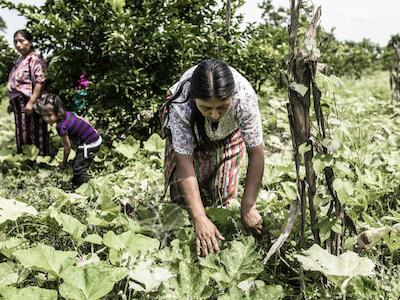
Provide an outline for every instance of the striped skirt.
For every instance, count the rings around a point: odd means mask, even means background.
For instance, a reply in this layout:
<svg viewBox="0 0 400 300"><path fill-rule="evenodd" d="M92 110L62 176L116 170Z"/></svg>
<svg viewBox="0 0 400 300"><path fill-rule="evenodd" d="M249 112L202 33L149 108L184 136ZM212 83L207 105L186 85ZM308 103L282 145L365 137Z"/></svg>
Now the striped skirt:
<svg viewBox="0 0 400 300"><path fill-rule="evenodd" d="M226 206L230 199L236 198L238 187L238 182L241 164L245 150L245 145L239 129L238 129L223 140L212 142L210 146L205 150L195 150L193 155L194 159L194 166L204 207L213 206ZM171 200L181 205L185 205L184 197L179 187L177 171L171 135L167 135L166 140L164 173L165 181L165 188L170 187Z"/></svg>
<svg viewBox="0 0 400 300"><path fill-rule="evenodd" d="M17 152L22 154L22 146L34 144L39 150L39 155L44 156L49 155L49 136L48 131L47 124L42 118L42 117L33 111L30 116L25 113L25 107L29 99L26 95L21 94L10 100L10 101L14 114L15 119Z"/></svg>

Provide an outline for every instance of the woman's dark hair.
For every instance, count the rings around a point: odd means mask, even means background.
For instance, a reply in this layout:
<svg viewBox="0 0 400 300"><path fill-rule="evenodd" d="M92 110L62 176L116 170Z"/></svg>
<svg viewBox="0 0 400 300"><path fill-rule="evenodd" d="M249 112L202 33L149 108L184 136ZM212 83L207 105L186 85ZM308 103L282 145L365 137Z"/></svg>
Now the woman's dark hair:
<svg viewBox="0 0 400 300"><path fill-rule="evenodd" d="M25 39L32 43L33 42L33 38L32 34L28 31L24 29L20 29L22 30L18 30L15 32L13 38L14 36L14 39L17 34L21 34Z"/></svg>
<svg viewBox="0 0 400 300"><path fill-rule="evenodd" d="M62 102L58 96L54 94L44 94L36 103L34 108L40 115L44 111L47 105L49 104L53 106L53 112L57 115L57 119L60 121L65 119L66 115L66 112L63 106Z"/></svg>
<svg viewBox="0 0 400 300"><path fill-rule="evenodd" d="M192 128L192 132L197 146L203 143L209 143L210 141L205 131L204 122L205 124L205 118L198 109L194 101L196 98L205 101L212 99L217 99L224 101L229 98L233 94L235 86L233 75L227 64L222 61L214 59L207 59L200 62L194 71L191 78L181 83L176 93L172 97L170 103L180 95L186 82L190 79L190 88L188 98L183 101L191 100L192 110L193 111L191 119ZM195 129L197 128L199 139L197 136Z"/></svg>
<svg viewBox="0 0 400 300"><path fill-rule="evenodd" d="M211 99L217 99L224 101L229 98L233 94L235 86L233 75L227 64L219 60L212 59L208 59L202 61L196 68L192 74L190 90L189 94L192 99L200 99L204 101L207 101ZM202 142L209 143L210 141L205 131L205 118L198 109L194 101L192 101L193 110L191 123L192 125L192 131L196 144L199 146ZM196 137L195 128L197 128L199 139Z"/></svg>

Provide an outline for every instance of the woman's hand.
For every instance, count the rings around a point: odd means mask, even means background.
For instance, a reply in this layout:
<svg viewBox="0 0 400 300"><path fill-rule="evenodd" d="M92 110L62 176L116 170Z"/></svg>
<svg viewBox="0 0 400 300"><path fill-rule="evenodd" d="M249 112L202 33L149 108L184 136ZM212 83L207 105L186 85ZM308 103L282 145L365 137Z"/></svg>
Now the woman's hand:
<svg viewBox="0 0 400 300"><path fill-rule="evenodd" d="M31 115L32 114L33 104L31 101L28 101L25 107L25 113L29 115Z"/></svg>
<svg viewBox="0 0 400 300"><path fill-rule="evenodd" d="M257 210L255 205L250 206L252 207L247 207L242 205L241 212L241 214L242 222L246 230L250 230L256 233L257 234L261 234L262 226L262 218L258 211Z"/></svg>
<svg viewBox="0 0 400 300"><path fill-rule="evenodd" d="M207 256L209 252L210 253L214 253L220 251L218 240L224 240L224 238L215 225L210 221L206 215L202 215L193 219L194 223L196 238L196 251L198 256L200 256L202 248L203 256Z"/></svg>

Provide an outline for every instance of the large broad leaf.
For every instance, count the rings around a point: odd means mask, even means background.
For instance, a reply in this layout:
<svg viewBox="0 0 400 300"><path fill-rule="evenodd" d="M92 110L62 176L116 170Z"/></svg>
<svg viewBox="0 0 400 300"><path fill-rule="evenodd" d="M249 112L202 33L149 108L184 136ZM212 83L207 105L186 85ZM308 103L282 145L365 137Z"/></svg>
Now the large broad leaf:
<svg viewBox="0 0 400 300"><path fill-rule="evenodd" d="M359 248L366 250L370 250L372 247L383 239L391 252L394 253L400 249L400 224L397 224L393 226L385 226L377 228L372 228L367 230L363 232L358 235L356 241Z"/></svg>
<svg viewBox="0 0 400 300"><path fill-rule="evenodd" d="M21 202L15 200L2 198L0 196L0 225L8 220L14 221L18 219L20 217L25 214L35 215L37 214L37 210L33 207Z"/></svg>
<svg viewBox="0 0 400 300"><path fill-rule="evenodd" d="M344 179L338 178L336 178L333 182L333 187L337 193L338 196L341 203L346 204L351 203L352 199L351 198L354 192L354 184L349 181Z"/></svg>
<svg viewBox="0 0 400 300"><path fill-rule="evenodd" d="M343 83L341 79L336 76L332 75L329 76L329 77L320 72L317 72L315 78L316 83L319 89L325 91L332 93L336 91L339 88L343 86Z"/></svg>
<svg viewBox="0 0 400 300"><path fill-rule="evenodd" d="M16 250L13 254L16 258L25 268L38 270L40 271L47 272L54 276L58 277L60 272L62 268L74 262L71 260L77 256L77 252L73 251L63 251L55 250L53 247L42 244L37 245L39 246L24 250Z"/></svg>
<svg viewBox="0 0 400 300"><path fill-rule="evenodd" d="M62 272L61 276L63 281L59 289L61 296L67 299L76 300L91 300L100 299L109 293L113 288L115 283L127 276L128 272L127 268L115 268L103 262L87 264L82 267L77 267L71 266Z"/></svg>
<svg viewBox="0 0 400 300"><path fill-rule="evenodd" d="M191 249L188 243L183 243L180 239L176 239L172 241L171 240L170 247L166 247L157 252L156 257L160 260L164 262L169 262L173 263L177 261L184 261L188 263L192 262L191 261Z"/></svg>
<svg viewBox="0 0 400 300"><path fill-rule="evenodd" d="M46 189L50 192L50 194L56 201L50 206L56 209L59 210L67 203L71 204L75 204L84 201L85 197L75 193L67 193L60 189L54 187L50 187Z"/></svg>
<svg viewBox="0 0 400 300"><path fill-rule="evenodd" d="M0 294L4 297L1 299L8 300L58 300L58 294L56 290L52 290L35 287L29 287L20 289L12 287L5 287L0 289Z"/></svg>
<svg viewBox="0 0 400 300"><path fill-rule="evenodd" d="M103 237L103 243L110 248L110 261L114 264L118 262L123 258L127 258L128 255L134 257L140 255L145 255L149 253L152 253L158 250L160 243L157 239L151 238L147 236L129 231L123 233L117 236L113 231L108 231Z"/></svg>
<svg viewBox="0 0 400 300"><path fill-rule="evenodd" d="M218 297L218 300L241 300L245 299L252 300L262 300L269 299L278 300L283 298L285 294L284 294L282 286L276 285L267 285L263 282L258 280L259 283L257 284L248 291L244 291L240 286L236 287L230 288L228 293L222 296Z"/></svg>
<svg viewBox="0 0 400 300"><path fill-rule="evenodd" d="M11 237L11 238L1 241L0 242L0 253L7 257L7 258L11 258L12 255L16 249L24 249L29 246L29 243L27 239L23 238L19 238Z"/></svg>
<svg viewBox="0 0 400 300"><path fill-rule="evenodd" d="M26 159L34 161L38 155L39 153L39 149L34 145L26 145L28 144L22 146L22 148L23 154Z"/></svg>
<svg viewBox="0 0 400 300"><path fill-rule="evenodd" d="M178 277L174 277L164 282L163 284L165 288L164 290L165 296L163 299L210 299L214 291L210 287L209 289L210 273L208 270L200 270L199 267L190 262L180 261L179 264L179 268L177 271Z"/></svg>
<svg viewBox="0 0 400 300"><path fill-rule="evenodd" d="M189 217L187 211L175 204L169 204L163 208L161 214L162 230L165 231L169 231L181 228L190 225Z"/></svg>
<svg viewBox="0 0 400 300"><path fill-rule="evenodd" d="M5 287L3 286L14 284L18 282L19 280L19 276L18 272L14 266L12 264L8 263L0 263L0 288Z"/></svg>
<svg viewBox="0 0 400 300"><path fill-rule="evenodd" d="M263 266L258 255L255 250L255 241L253 237L247 237L240 241L232 241L230 247L223 250L218 254L211 254L204 258L200 258L200 264L204 267L209 268L211 272L211 276L216 282L227 286L232 284L232 282L238 282L252 275L255 276L263 271Z"/></svg>
<svg viewBox="0 0 400 300"><path fill-rule="evenodd" d="M134 282L130 282L130 287L135 290L142 292L153 292L157 290L162 282L174 276L168 269L156 266L151 259L139 262L135 267L134 270L129 272L129 278L141 284L143 284L139 285Z"/></svg>
<svg viewBox="0 0 400 300"><path fill-rule="evenodd" d="M365 257L360 257L355 253L350 251L344 253L339 256L335 256L329 253L316 244L314 244L309 250L304 251L303 255L295 255L296 259L301 262L305 270L318 271L322 273L330 280L341 287L343 294L345 292L347 285L352 278L359 276L370 276L374 275L374 271L375 265L371 260Z"/></svg>
<svg viewBox="0 0 400 300"><path fill-rule="evenodd" d="M113 148L114 146L116 152L120 154L121 154L128 159L133 159L138 151L140 147L140 143L131 136L128 136L125 141L121 142L113 142Z"/></svg>
<svg viewBox="0 0 400 300"><path fill-rule="evenodd" d="M69 215L62 213L58 212L55 210L51 210L50 216L55 219L65 232L69 233L75 240L79 242L82 241L82 234L86 231L87 227L87 226L81 223L80 221L73 217Z"/></svg>
<svg viewBox="0 0 400 300"><path fill-rule="evenodd" d="M143 143L144 148L146 151L160 153L160 154L164 153L165 143L165 141L157 134L155 133L150 136L150 137L147 141Z"/></svg>
<svg viewBox="0 0 400 300"><path fill-rule="evenodd" d="M102 245L102 239L100 235L96 234L92 234L85 236L84 241L87 242L91 243L93 244Z"/></svg>

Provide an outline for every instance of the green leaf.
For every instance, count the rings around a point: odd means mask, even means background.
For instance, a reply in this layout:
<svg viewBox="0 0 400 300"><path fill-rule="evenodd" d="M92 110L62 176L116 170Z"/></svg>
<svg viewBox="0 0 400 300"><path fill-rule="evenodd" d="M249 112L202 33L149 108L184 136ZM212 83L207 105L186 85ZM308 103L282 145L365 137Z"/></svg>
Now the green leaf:
<svg viewBox="0 0 400 300"><path fill-rule="evenodd" d="M223 250L216 254L211 254L204 258L199 258L201 266L210 269L211 277L218 283L230 286L234 282L238 282L250 276L250 275L255 276L262 272L264 268L256 251L255 241L253 237L246 237L241 241L234 241L230 243L230 247Z"/></svg>
<svg viewBox="0 0 400 300"><path fill-rule="evenodd" d="M179 264L178 274L178 278L173 278L165 283L169 294L176 293L174 299L209 299L212 294L209 290L208 286L210 279L210 274L208 270L202 271L195 265L184 261L180 261Z"/></svg>
<svg viewBox="0 0 400 300"><path fill-rule="evenodd" d="M13 221L17 220L20 217L25 214L33 215L33 216L37 215L37 210L32 206L30 206L22 202L10 199L7 199L0 197L0 225L8 220Z"/></svg>
<svg viewBox="0 0 400 300"><path fill-rule="evenodd" d="M371 276L375 274L374 270L375 264L368 258L364 257L360 257L355 253L350 251L344 253L339 256L335 256L329 253L316 244L314 244L309 250L304 251L302 255L297 254L295 257L299 262L301 262L305 270L318 271L325 275L326 277L337 285L341 287L343 293L344 293L348 283L352 278L359 276Z"/></svg>
<svg viewBox="0 0 400 300"><path fill-rule="evenodd" d="M143 143L143 147L146 151L160 153L160 154L164 153L165 146L165 142L157 133L153 133L147 141Z"/></svg>
<svg viewBox="0 0 400 300"><path fill-rule="evenodd" d="M78 220L75 218L69 215L62 213L60 213L55 210L51 210L50 215L53 219L54 218L64 231L68 233L78 242L82 240L82 234L87 230L87 226L83 224Z"/></svg>
<svg viewBox="0 0 400 300"><path fill-rule="evenodd" d="M352 170L351 170L348 162L336 161L335 164L336 169L343 173L344 175L348 175L349 176L353 174Z"/></svg>
<svg viewBox="0 0 400 300"><path fill-rule="evenodd" d="M51 157L49 156L37 156L36 159L36 163L39 164L43 163L44 164L49 164L51 160Z"/></svg>
<svg viewBox="0 0 400 300"><path fill-rule="evenodd" d="M0 253L7 257L7 258L11 258L12 255L15 250L20 249L25 249L29 244L28 240L24 238L18 238L12 237L8 239L3 241L0 241Z"/></svg>
<svg viewBox="0 0 400 300"><path fill-rule="evenodd" d="M70 266L60 274L64 282L59 286L59 291L62 297L73 300L93 300L100 299L109 293L113 288L115 283L121 280L127 276L128 272L127 268L116 268L102 262L84 265L83 267Z"/></svg>
<svg viewBox="0 0 400 300"><path fill-rule="evenodd" d="M337 193L338 196L340 201L344 204L352 203L351 202L351 196L353 195L354 191L353 183L344 179L340 178L336 178L333 182L333 187Z"/></svg>
<svg viewBox="0 0 400 300"><path fill-rule="evenodd" d="M162 209L161 214L162 230L165 231L170 231L184 227L190 225L190 222L188 214L186 210L175 204L168 204Z"/></svg>
<svg viewBox="0 0 400 300"><path fill-rule="evenodd" d="M5 287L0 289L0 294L4 297L1 299L8 300L58 300L58 294L56 290L52 290L35 287L31 287L23 288L19 289L14 287Z"/></svg>
<svg viewBox="0 0 400 300"><path fill-rule="evenodd" d="M306 153L307 152L311 151L312 147L311 148L311 144L309 145L308 146L306 141L305 143L301 144L298 149L298 153L301 154L301 155Z"/></svg>
<svg viewBox="0 0 400 300"><path fill-rule="evenodd" d="M321 91L326 91L331 93L335 92L338 88L340 88L344 85L341 79L338 77L334 75L330 75L329 77L320 72L317 72L315 78L316 84Z"/></svg>
<svg viewBox="0 0 400 300"><path fill-rule="evenodd" d="M289 88L294 91L298 93L303 98L308 91L308 89L305 85L294 82L292 82L291 84L290 82Z"/></svg>
<svg viewBox="0 0 400 300"><path fill-rule="evenodd" d="M283 195L282 196L288 199L293 200L297 198L297 188L295 183L293 182L286 181L281 183L283 190L283 192L279 192Z"/></svg>
<svg viewBox="0 0 400 300"><path fill-rule="evenodd" d="M122 13L126 3L125 4L125 0L106 0L112 7L113 11L116 13Z"/></svg>
<svg viewBox="0 0 400 300"><path fill-rule="evenodd" d="M110 248L110 261L114 264L121 261L120 260L127 255L134 257L138 256L139 254L143 255L147 255L149 253L153 253L159 249L160 243L157 239L151 238L147 236L129 231L123 233L117 236L113 231L108 231L103 237L103 244Z"/></svg>
<svg viewBox="0 0 400 300"><path fill-rule="evenodd" d="M192 262L191 261L191 255L190 246L186 243L185 243L178 239L175 239L170 243L170 247L166 247L157 252L156 257L160 260L164 262L169 262L173 263L175 261L184 261L188 263Z"/></svg>
<svg viewBox="0 0 400 300"><path fill-rule="evenodd" d="M30 268L41 271L50 273L50 274L58 277L60 272L63 267L69 264L72 264L72 259L77 256L77 252L73 251L63 251L55 250L53 247L42 244L37 245L39 246L24 250L16 250L13 254L20 263L26 268L30 269Z"/></svg>
<svg viewBox="0 0 400 300"><path fill-rule="evenodd" d="M389 248L389 250L393 253L398 250L400 245L399 236L400 230L396 226L385 226L377 228L372 228L364 231L360 233L357 237L356 241L359 248L366 250L370 250L372 247L383 239Z"/></svg>
<svg viewBox="0 0 400 300"><path fill-rule="evenodd" d="M331 152L335 152L339 149L341 144L339 140L340 139L334 138L332 139L326 138L322 141L322 145L327 148L328 151Z"/></svg>
<svg viewBox="0 0 400 300"><path fill-rule="evenodd" d="M86 242L88 242L94 244L101 245L103 244L102 237L97 234L92 234L85 236L83 240Z"/></svg>
<svg viewBox="0 0 400 300"><path fill-rule="evenodd" d="M334 158L331 156L332 155L319 153L315 155L312 160L315 171L318 174L322 172L326 167L332 167L332 166L334 163Z"/></svg>
<svg viewBox="0 0 400 300"><path fill-rule="evenodd" d="M338 219L336 218L331 218L327 216L323 216L320 221L318 225L319 231L320 229L321 242L322 242L326 241L329 237L334 226L338 221Z"/></svg>
<svg viewBox="0 0 400 300"><path fill-rule="evenodd" d="M138 151L140 147L140 143L133 138L132 136L128 136L125 141L121 142L113 142L113 148L114 146L116 152L123 155L124 156L128 159L133 159Z"/></svg>
<svg viewBox="0 0 400 300"><path fill-rule="evenodd" d="M39 153L39 149L34 145L22 145L22 149L23 155L24 155L26 159L28 159L32 161L36 160L37 157Z"/></svg>
<svg viewBox="0 0 400 300"><path fill-rule="evenodd" d="M392 254L399 253L400 245L400 231L396 231L392 230L389 234L384 237L384 240L389 249L389 250Z"/></svg>
<svg viewBox="0 0 400 300"><path fill-rule="evenodd" d="M141 291L148 293L157 291L161 283L162 282L174 276L168 269L155 266L151 260L146 260L138 263L133 270L129 272L129 278L145 286L144 290L141 286L133 284L132 288L136 290Z"/></svg>
<svg viewBox="0 0 400 300"><path fill-rule="evenodd" d="M47 189L50 193L51 197L55 198L55 202L50 206L56 209L59 210L67 203L72 204L76 204L83 201L86 198L81 195L74 193L67 193L62 190L55 187L48 187Z"/></svg>
<svg viewBox="0 0 400 300"><path fill-rule="evenodd" d="M230 288L228 293L222 296L218 297L218 300L236 300L236 299L240 300L244 299L253 300L257 300L272 299L277 300L282 299L285 295L282 286L278 285L267 285L262 281L258 280L250 279L249 286L246 287L246 290L243 289L244 282L239 283L238 287L234 287Z"/></svg>
<svg viewBox="0 0 400 300"><path fill-rule="evenodd" d="M12 264L8 263L0 263L0 288L4 287L5 286L17 283L19 280L20 275L19 275L17 270L16 269Z"/></svg>

